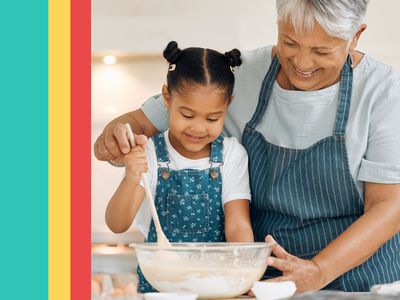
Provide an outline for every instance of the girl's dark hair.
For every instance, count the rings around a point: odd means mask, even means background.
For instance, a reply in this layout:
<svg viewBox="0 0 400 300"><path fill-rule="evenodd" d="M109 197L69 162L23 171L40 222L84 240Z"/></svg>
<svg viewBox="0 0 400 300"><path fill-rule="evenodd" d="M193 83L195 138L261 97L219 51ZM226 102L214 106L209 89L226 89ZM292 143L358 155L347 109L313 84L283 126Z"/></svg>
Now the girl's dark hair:
<svg viewBox="0 0 400 300"><path fill-rule="evenodd" d="M170 94L174 91L181 91L190 84L213 85L218 88L222 88L226 89L227 99L230 101L232 95L234 83L233 67L240 66L242 62L240 57L241 53L237 48L223 54L212 49L198 48L193 47L180 50L175 40L168 43L163 53L164 58L170 63L167 78L168 90Z"/></svg>

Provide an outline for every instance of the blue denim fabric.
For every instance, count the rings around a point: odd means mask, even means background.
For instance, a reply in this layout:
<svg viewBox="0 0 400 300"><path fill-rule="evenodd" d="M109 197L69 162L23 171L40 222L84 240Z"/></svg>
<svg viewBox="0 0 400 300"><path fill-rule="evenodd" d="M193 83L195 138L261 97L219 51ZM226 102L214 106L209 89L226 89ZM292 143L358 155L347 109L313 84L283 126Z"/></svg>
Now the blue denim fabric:
<svg viewBox="0 0 400 300"><path fill-rule="evenodd" d="M155 199L155 204L162 228L167 238L172 242L225 242L224 219L221 194L222 190L222 176L219 168L223 163L223 135L219 136L211 145L210 162L210 168L203 170L186 169L177 171L169 169L169 157L163 132L153 137L156 150L158 165L159 163L157 185ZM157 291L147 282L142 272L138 267L139 291L142 293ZM146 242L157 242L157 234L152 220ZM212 178L212 174L217 176Z"/></svg>

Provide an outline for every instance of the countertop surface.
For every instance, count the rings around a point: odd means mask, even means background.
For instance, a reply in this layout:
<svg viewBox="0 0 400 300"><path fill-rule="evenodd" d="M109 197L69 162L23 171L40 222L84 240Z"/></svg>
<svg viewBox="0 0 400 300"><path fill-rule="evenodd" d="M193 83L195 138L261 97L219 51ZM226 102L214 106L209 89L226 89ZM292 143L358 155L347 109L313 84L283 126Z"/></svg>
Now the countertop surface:
<svg viewBox="0 0 400 300"><path fill-rule="evenodd" d="M337 291L321 291L317 292L309 293L298 295L287 299L300 300L400 300L400 296L387 296L379 295L371 293L349 293ZM247 299L245 300L254 299L254 300L257 298L247 296L243 296L229 299L223 299L228 300ZM217 300L222 300L221 298Z"/></svg>
<svg viewBox="0 0 400 300"><path fill-rule="evenodd" d="M337 291L321 291L317 292L309 293L298 295L287 299L294 300L400 300L400 296L387 296L379 295L371 293L348 293ZM241 299L252 300L256 300L256 298L247 296L241 296L236 298L222 299L213 299L216 300L236 300ZM131 299L140 300L144 299L143 295L139 295Z"/></svg>
<svg viewBox="0 0 400 300"><path fill-rule="evenodd" d="M367 292L361 293L349 293L338 291L320 291L312 293L308 293L292 297L291 299L302 300L359 300L395 300L393 299L399 300L400 296L387 296L379 295Z"/></svg>
<svg viewBox="0 0 400 300"><path fill-rule="evenodd" d="M294 296L287 299L294 300L334 300L339 299L348 300L399 300L400 296L387 296L379 295L371 293L347 293L339 291L317 291L319 292L308 293ZM247 296L241 296L236 298L214 299L215 300L236 300L241 299L252 300L256 300L256 298ZM131 299L140 300L144 299L143 295L139 295Z"/></svg>

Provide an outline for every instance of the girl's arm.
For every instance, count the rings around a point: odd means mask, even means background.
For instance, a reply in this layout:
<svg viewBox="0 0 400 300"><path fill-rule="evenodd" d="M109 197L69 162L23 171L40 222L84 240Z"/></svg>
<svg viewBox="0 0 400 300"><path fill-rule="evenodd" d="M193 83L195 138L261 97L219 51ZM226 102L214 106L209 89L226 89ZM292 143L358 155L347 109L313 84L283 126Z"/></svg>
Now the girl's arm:
<svg viewBox="0 0 400 300"><path fill-rule="evenodd" d="M234 200L230 201L224 205L225 225L225 233L227 242L254 242L254 238L252 229L250 221L249 204L250 200L241 199L239 200Z"/></svg>
<svg viewBox="0 0 400 300"><path fill-rule="evenodd" d="M125 171L125 176L119 185L108 204L106 210L105 217L106 223L110 230L116 233L121 233L126 231L131 225L143 201L145 194L144 189L140 186L141 176L142 173L148 171L146 155L144 149L140 146L136 146L124 157Z"/></svg>
<svg viewBox="0 0 400 300"><path fill-rule="evenodd" d="M105 218L107 226L115 233L120 233L124 232L129 229L143 201L145 193L143 188L139 185L132 184L129 180L125 177L121 182L118 187L108 204L106 210Z"/></svg>

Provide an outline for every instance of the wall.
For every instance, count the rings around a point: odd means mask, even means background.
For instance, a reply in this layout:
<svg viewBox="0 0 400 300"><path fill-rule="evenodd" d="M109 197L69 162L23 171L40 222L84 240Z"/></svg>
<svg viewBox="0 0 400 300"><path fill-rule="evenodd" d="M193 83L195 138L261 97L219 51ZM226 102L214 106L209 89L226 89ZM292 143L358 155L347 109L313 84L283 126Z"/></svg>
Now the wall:
<svg viewBox="0 0 400 300"><path fill-rule="evenodd" d="M168 67L166 62L159 56L154 56L133 55L120 58L116 65L106 65L97 57L94 58L92 64L92 145L100 133L109 120L123 113L139 108L143 100L154 94L159 92L165 80L166 71ZM93 238L95 241L103 238L95 233L108 232L107 228L104 221L104 214L107 203L123 176L123 168L113 168L107 163L97 161L92 154L92 224ZM118 238L115 236L109 235L111 241Z"/></svg>

